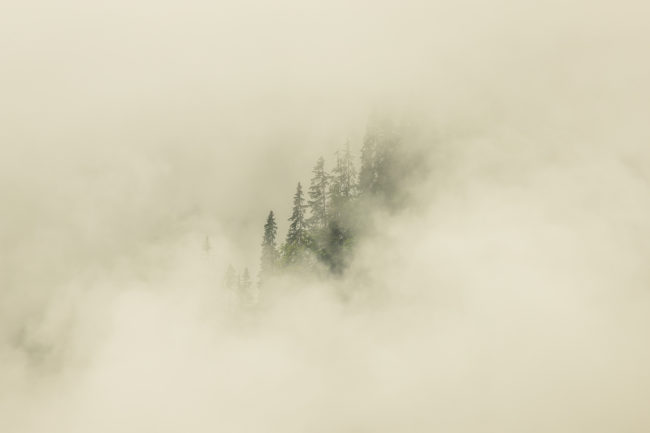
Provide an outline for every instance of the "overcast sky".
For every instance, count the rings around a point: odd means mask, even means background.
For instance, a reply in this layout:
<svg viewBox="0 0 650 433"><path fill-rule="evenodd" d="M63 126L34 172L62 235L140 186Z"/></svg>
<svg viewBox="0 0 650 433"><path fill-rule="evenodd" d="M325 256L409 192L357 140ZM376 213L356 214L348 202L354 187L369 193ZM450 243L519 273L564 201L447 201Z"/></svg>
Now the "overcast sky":
<svg viewBox="0 0 650 433"><path fill-rule="evenodd" d="M0 18L0 415L0 430L11 433L273 431L290 432L477 431L644 432L650 428L647 330L650 245L650 160L649 7L642 1L273 1L34 1L8 1ZM269 209L276 210L283 234L296 182L308 182L312 165L321 154L329 161L348 139L358 156L368 118L377 111L408 122L431 151L431 176L415 187L417 210L384 219L385 234L361 243L347 279L302 287L244 331L231 321L218 287L225 265L257 269L262 226ZM372 294L344 308L330 293L360 286ZM212 256L206 261L199 250L206 234L213 240Z"/></svg>

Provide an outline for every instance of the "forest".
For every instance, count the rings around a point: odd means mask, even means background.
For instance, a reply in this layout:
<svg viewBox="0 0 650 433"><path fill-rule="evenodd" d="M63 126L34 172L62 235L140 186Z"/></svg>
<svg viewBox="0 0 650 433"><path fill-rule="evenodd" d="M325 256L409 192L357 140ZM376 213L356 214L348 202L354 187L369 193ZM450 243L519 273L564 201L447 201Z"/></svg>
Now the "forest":
<svg viewBox="0 0 650 433"><path fill-rule="evenodd" d="M279 223L274 210L270 210L263 226L260 263L255 282L247 266L240 273L230 264L222 281L226 288L234 291L243 304L251 305L258 302L264 286L277 277L286 274L326 278L334 278L342 276L354 254L356 243L374 230L372 214L379 211L395 213L405 208L409 199L408 185L428 170L422 154L409 145L407 127L387 117L370 117L360 149L360 158L355 158L349 140L336 152L333 166L328 172L325 157L319 157L313 167L309 187L304 187L302 182L298 182L293 196L286 237L282 243L278 238Z"/></svg>

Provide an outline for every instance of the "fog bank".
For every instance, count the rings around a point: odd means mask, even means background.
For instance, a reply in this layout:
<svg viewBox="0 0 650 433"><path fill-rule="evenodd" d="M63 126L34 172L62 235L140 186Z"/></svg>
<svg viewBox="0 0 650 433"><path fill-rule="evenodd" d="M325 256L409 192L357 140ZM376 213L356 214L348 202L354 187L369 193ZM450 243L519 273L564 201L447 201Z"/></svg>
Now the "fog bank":
<svg viewBox="0 0 650 433"><path fill-rule="evenodd" d="M147 2L90 3L66 0L53 5L41 1L9 3L0 21L2 60L0 162L0 431L13 433L266 431L417 432L577 432L646 432L650 426L648 362L650 223L649 77L647 11L643 2L394 2ZM308 182L314 162L322 154L331 168L335 152L348 140L357 158L370 117L384 113L408 130L407 148L426 149L427 177L408 185L410 202L398 212L368 212L374 235L361 238L345 275L321 280L286 276L265 289L265 302L255 309L241 308L222 284L227 266L258 268L264 217L274 208L284 237L296 181ZM212 249L202 250L207 235Z"/></svg>

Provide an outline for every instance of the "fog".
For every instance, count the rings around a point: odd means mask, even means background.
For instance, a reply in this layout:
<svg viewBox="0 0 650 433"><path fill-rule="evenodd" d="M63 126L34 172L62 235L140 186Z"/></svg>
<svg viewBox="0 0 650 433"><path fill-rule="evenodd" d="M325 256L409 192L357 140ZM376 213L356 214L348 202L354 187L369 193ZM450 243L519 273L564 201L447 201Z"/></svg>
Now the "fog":
<svg viewBox="0 0 650 433"><path fill-rule="evenodd" d="M9 433L244 432L644 432L649 429L650 221L650 84L648 7L644 2L380 1L107 2L33 1L5 3L0 21L0 120L0 431ZM308 184L315 159L324 155L330 170L336 151L348 140L357 159L369 121L377 112L407 126L409 146L426 151L427 176L408 182L409 202L396 212L367 212L373 233L360 239L345 274L330 278L283 277L267 288L260 308L240 308L222 282L228 264L258 273L263 223L270 208L278 214L279 238L284 240L296 181Z"/></svg>

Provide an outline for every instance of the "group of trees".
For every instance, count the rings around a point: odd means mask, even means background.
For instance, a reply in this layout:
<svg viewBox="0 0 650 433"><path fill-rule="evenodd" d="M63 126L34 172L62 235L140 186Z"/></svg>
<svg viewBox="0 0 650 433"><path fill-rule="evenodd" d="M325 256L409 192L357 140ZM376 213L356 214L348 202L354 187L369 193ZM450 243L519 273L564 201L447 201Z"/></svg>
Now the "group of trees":
<svg viewBox="0 0 650 433"><path fill-rule="evenodd" d="M278 245L276 216L273 211L269 212L264 228L259 278L261 283L283 269L316 271L324 269L333 274L341 274L344 270L352 252L355 241L362 229L362 225L368 221L367 213L380 206L395 207L399 202L399 182L403 175L400 134L391 122L383 121L370 124L365 136L361 150L359 171L356 167L349 143L336 153L336 159L330 172L326 170L324 157L319 157L313 168L309 188L305 194L301 183L297 183L286 239L282 245Z"/></svg>
<svg viewBox="0 0 650 433"><path fill-rule="evenodd" d="M400 182L406 175L407 168L401 147L402 137L392 122L371 122L366 132L360 154L360 162L358 171L348 142L337 154L332 169L328 172L325 165L325 160L322 156L315 162L309 187L305 193L302 183L298 182L294 195L289 225L284 242L280 244L278 240L278 226L275 214L271 209L266 219L263 232L258 287L282 272L300 272L342 274L352 254L355 242L370 222L369 213L380 207L391 209L401 206ZM230 287L237 287L245 292L250 291L252 286L247 268L239 277L233 270L229 268L226 285Z"/></svg>
<svg viewBox="0 0 650 433"><path fill-rule="evenodd" d="M319 158L313 169L313 174L308 191L305 193L302 184L298 182L293 199L293 205L285 241L282 245L278 245L277 236L277 224L274 212L270 210L264 228L260 269L260 283L282 270L301 271L314 271L324 268L333 273L341 273L344 268L346 250L350 249L355 227L351 214L352 204L357 196L357 176L349 145L346 145L345 150L337 153L336 164L331 173L326 172L324 158Z"/></svg>

